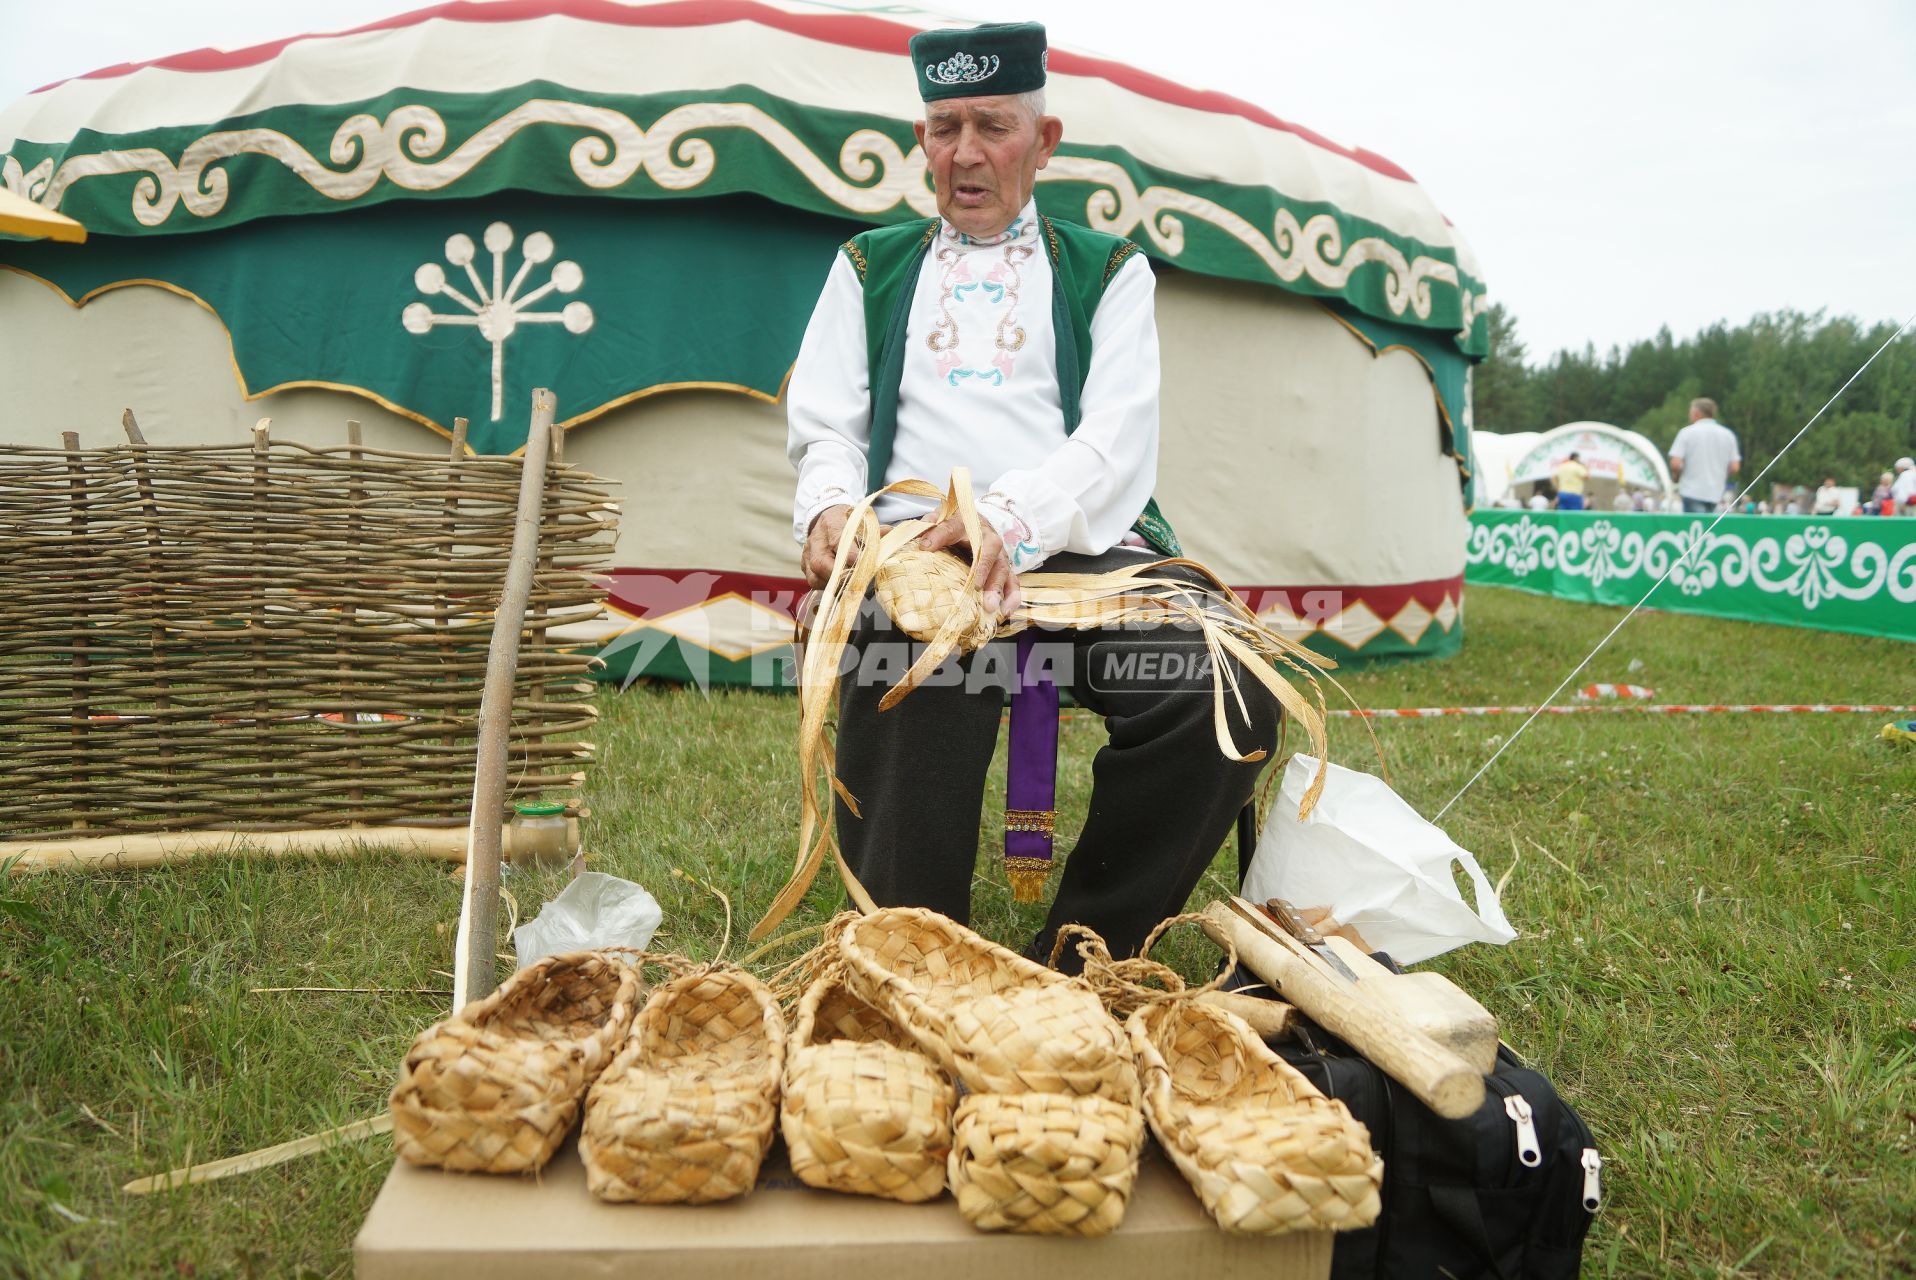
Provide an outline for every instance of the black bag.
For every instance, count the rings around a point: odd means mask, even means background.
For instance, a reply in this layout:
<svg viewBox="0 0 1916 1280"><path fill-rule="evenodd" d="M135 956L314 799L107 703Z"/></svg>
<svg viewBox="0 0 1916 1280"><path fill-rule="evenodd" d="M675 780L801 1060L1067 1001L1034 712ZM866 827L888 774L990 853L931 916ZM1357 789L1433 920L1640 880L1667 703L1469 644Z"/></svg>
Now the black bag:
<svg viewBox="0 0 1916 1280"><path fill-rule="evenodd" d="M1600 1161L1590 1129L1547 1080L1501 1045L1484 1106L1470 1118L1443 1120L1349 1047L1307 1022L1302 1036L1272 1046L1326 1095L1341 1100L1368 1129L1385 1166L1381 1215L1373 1227L1335 1235L1332 1280L1573 1280L1579 1274L1583 1241L1600 1201Z"/></svg>

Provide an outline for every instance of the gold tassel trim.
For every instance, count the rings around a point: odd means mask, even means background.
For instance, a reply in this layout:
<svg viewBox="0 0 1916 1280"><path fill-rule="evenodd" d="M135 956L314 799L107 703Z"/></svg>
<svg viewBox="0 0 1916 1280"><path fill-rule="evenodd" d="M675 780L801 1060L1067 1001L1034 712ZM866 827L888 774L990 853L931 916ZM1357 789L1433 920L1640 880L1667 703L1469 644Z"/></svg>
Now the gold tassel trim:
<svg viewBox="0 0 1916 1280"><path fill-rule="evenodd" d="M1022 903L1033 903L1041 901L1053 865L1050 859L1027 857L1006 857L1004 861L1014 901Z"/></svg>

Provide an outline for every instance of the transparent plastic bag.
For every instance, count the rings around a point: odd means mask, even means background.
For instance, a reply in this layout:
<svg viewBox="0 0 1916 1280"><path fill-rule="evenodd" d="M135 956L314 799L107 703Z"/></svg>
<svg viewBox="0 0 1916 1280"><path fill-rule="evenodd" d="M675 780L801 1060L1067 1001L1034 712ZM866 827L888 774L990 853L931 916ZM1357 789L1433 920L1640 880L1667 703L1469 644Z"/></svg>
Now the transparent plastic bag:
<svg viewBox="0 0 1916 1280"><path fill-rule="evenodd" d="M1404 964L1417 963L1474 941L1502 945L1517 937L1492 886L1475 857L1418 814L1380 778L1330 764L1324 790L1309 818L1299 822L1296 811L1319 762L1301 754L1291 758L1257 847L1244 885L1244 896L1259 903L1278 896L1299 908L1328 907L1338 923L1354 928L1370 945ZM1455 880L1455 868L1460 867L1474 888L1475 906L1466 901Z"/></svg>
<svg viewBox="0 0 1916 1280"><path fill-rule="evenodd" d="M645 948L662 922L662 909L654 897L638 884L605 873L586 872L579 875L532 919L513 931L518 967L523 969L544 956L616 946Z"/></svg>

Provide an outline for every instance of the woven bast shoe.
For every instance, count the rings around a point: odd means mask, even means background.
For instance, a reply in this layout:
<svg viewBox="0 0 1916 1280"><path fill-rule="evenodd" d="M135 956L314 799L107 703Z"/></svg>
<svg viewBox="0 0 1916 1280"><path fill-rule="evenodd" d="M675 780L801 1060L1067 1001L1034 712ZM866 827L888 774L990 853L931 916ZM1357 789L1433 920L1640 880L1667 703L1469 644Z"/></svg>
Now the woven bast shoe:
<svg viewBox="0 0 1916 1280"><path fill-rule="evenodd" d="M616 958L584 951L545 958L514 975L490 995L421 1033L408 1051L390 1101L397 1154L409 1163L465 1172L524 1173L542 1168L576 1121L584 1094L628 1035L641 990L638 971Z"/></svg>
<svg viewBox="0 0 1916 1280"><path fill-rule="evenodd" d="M590 1190L604 1200L646 1203L703 1203L737 1197L751 1190L773 1135L786 1037L783 1018L771 989L748 973L729 966L708 966L678 976L657 988L633 1022L631 1036L587 1095L580 1149Z"/></svg>
<svg viewBox="0 0 1916 1280"><path fill-rule="evenodd" d="M972 1093L1014 1094L1031 1092L1100 1097L1135 1106L1138 1074L1123 1032L1088 986L1016 955L937 913L919 908L886 908L854 919L837 935L849 985L855 994L882 1012Z"/></svg>
<svg viewBox="0 0 1916 1280"><path fill-rule="evenodd" d="M1327 1098L1273 1052L1237 1016L1185 998L1148 1004L1132 1013L1126 1026L1136 1052L1144 1087L1144 1111L1157 1138L1221 1228L1231 1233L1270 1235L1305 1229L1348 1230L1372 1224L1379 1213L1383 1163L1372 1153L1368 1130L1339 1102Z"/></svg>
<svg viewBox="0 0 1916 1280"><path fill-rule="evenodd" d="M962 1215L978 1229L1033 1234L1087 1236L1107 1234L1120 1224L1137 1175L1145 1125L1137 1106L1094 1096L1027 1093L1009 1096L973 1094L958 1103L949 1178Z"/></svg>
<svg viewBox="0 0 1916 1280"><path fill-rule="evenodd" d="M948 1079L888 1017L855 996L844 983L842 964L833 964L807 987L800 1000L787 1057L781 1103L781 1125L794 1174L812 1187L910 1202L931 1200L943 1192L956 1092Z"/></svg>

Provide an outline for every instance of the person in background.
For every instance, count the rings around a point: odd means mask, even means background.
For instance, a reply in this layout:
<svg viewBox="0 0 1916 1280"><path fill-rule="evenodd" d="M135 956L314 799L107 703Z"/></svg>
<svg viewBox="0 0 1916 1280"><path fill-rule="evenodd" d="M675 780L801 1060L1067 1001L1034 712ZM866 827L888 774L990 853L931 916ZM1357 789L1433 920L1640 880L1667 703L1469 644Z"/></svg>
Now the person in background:
<svg viewBox="0 0 1916 1280"><path fill-rule="evenodd" d="M1813 509L1814 514L1820 516L1831 516L1837 513L1839 498L1834 479L1827 476L1816 492Z"/></svg>
<svg viewBox="0 0 1916 1280"><path fill-rule="evenodd" d="M1557 495L1554 487L1548 479L1539 482L1526 504L1528 509L1539 511L1552 509Z"/></svg>
<svg viewBox="0 0 1916 1280"><path fill-rule="evenodd" d="M1717 406L1713 399L1699 397L1691 403L1689 424L1679 431L1671 447L1670 460L1684 513L1709 513L1721 506L1728 481L1740 471L1740 451L1735 434L1716 420Z"/></svg>
<svg viewBox="0 0 1916 1280"><path fill-rule="evenodd" d="M1581 463L1579 451L1572 451L1566 460L1554 470L1553 479L1558 493L1557 510L1586 510L1585 495L1585 484L1589 470Z"/></svg>
<svg viewBox="0 0 1916 1280"><path fill-rule="evenodd" d="M1916 515L1916 460L1904 455L1896 461L1891 493L1891 498L1895 505L1893 513L1907 516Z"/></svg>
<svg viewBox="0 0 1916 1280"><path fill-rule="evenodd" d="M1880 477L1867 505L1868 514L1885 515L1892 514L1894 509L1894 486L1895 476L1889 472L1884 472Z"/></svg>
<svg viewBox="0 0 1916 1280"><path fill-rule="evenodd" d="M1613 500L1612 509L1620 513L1632 513L1638 510L1635 499L1628 489L1620 487Z"/></svg>
<svg viewBox="0 0 1916 1280"><path fill-rule="evenodd" d="M1791 491L1788 503L1785 508L1784 514L1793 516L1807 514L1807 506L1809 495L1806 487L1798 486L1795 490Z"/></svg>

